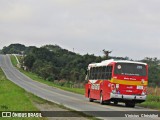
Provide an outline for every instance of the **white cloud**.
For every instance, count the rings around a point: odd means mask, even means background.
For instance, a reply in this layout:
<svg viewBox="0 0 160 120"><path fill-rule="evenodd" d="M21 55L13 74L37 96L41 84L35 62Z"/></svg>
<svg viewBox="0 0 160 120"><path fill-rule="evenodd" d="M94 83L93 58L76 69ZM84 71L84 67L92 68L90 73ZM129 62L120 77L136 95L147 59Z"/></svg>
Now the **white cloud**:
<svg viewBox="0 0 160 120"><path fill-rule="evenodd" d="M3 22L15 22L15 23L28 20L29 18L30 20L32 16L32 12L30 7L22 3L17 2L19 3L13 2L7 2L6 0L6 5L4 6L1 5L0 12L0 21Z"/></svg>
<svg viewBox="0 0 160 120"><path fill-rule="evenodd" d="M0 0L0 37L1 43L0 45L1 49L4 45L8 45L12 42L20 42L27 45L35 45L40 46L46 44L59 44L63 47L67 48L71 50L75 47L75 51L85 54L86 53L93 53L97 55L102 55L102 50L104 49L113 50L112 55L119 56L128 56L135 59L140 58L147 56L156 56L160 58L159 54L156 51L160 50L159 46L160 30L160 0L102 0L100 1L94 0L39 0L38 2L33 0Z"/></svg>

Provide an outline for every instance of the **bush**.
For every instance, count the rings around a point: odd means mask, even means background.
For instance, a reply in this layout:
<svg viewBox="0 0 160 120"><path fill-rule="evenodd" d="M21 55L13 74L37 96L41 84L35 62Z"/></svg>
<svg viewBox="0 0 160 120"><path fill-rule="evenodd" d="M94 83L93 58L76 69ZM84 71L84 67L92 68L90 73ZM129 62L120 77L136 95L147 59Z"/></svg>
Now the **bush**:
<svg viewBox="0 0 160 120"><path fill-rule="evenodd" d="M54 82L55 78L54 76L51 76L46 79L48 81Z"/></svg>

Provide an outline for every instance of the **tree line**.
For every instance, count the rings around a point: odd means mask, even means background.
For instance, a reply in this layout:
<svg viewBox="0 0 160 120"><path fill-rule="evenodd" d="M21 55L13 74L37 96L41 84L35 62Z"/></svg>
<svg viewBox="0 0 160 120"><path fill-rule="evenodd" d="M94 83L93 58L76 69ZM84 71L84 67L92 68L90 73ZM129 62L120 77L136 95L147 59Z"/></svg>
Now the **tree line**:
<svg viewBox="0 0 160 120"><path fill-rule="evenodd" d="M81 55L74 52L69 51L60 47L61 46L55 45L46 45L39 48L32 46L26 47L25 45L19 44L12 44L7 47L6 46L0 51L4 54L22 54L23 58L21 61L22 66L26 66L27 70L31 72L35 73L46 80L54 82L56 80L63 80L74 83L81 83L83 82L85 78L85 74L88 64L95 62L100 62L103 60L111 58L118 59L130 59L127 57L121 57L101 56L96 56L93 54L89 54ZM142 60L138 60L140 61L148 63L149 67L149 85L153 86L158 85L160 86L160 61L156 58L149 58L147 57Z"/></svg>

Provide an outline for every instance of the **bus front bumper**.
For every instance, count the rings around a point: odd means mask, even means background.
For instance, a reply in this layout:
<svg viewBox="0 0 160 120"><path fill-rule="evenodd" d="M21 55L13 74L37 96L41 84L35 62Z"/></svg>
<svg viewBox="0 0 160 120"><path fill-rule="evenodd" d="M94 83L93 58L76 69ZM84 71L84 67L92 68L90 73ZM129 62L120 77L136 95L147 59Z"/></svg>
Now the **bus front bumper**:
<svg viewBox="0 0 160 120"><path fill-rule="evenodd" d="M113 98L117 99L115 98L120 99L133 100L146 100L147 95L146 97L146 95L142 96L143 95L139 96L141 95L129 95L115 94L111 93L110 95L111 99Z"/></svg>

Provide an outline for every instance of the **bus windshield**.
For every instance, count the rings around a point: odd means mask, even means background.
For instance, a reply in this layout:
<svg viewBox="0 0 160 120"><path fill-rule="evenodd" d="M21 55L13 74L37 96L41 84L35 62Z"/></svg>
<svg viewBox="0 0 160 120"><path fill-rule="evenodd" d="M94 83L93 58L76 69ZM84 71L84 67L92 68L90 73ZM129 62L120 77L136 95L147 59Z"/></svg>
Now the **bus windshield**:
<svg viewBox="0 0 160 120"><path fill-rule="evenodd" d="M114 71L115 76L116 75L122 75L137 76L146 76L146 66L141 64L129 63L116 63Z"/></svg>

